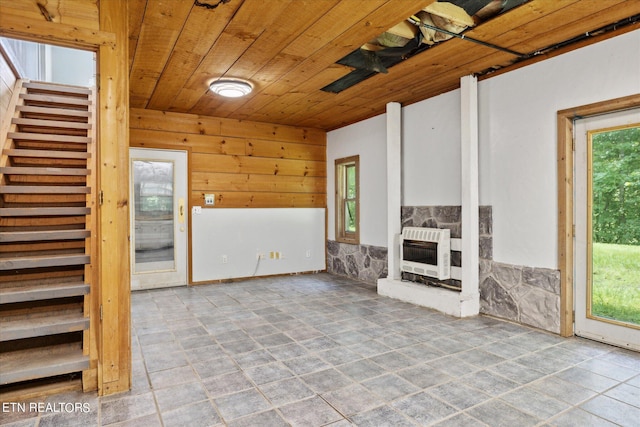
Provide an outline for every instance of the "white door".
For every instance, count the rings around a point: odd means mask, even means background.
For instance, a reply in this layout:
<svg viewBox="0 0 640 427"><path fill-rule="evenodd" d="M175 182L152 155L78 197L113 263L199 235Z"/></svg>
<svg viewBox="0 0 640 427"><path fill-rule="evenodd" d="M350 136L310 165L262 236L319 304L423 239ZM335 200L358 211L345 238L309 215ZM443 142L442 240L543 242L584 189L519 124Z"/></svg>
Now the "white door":
<svg viewBox="0 0 640 427"><path fill-rule="evenodd" d="M574 293L575 297L575 333L580 336L640 351L640 110L636 109L577 120L575 128L575 251Z"/></svg>
<svg viewBox="0 0 640 427"><path fill-rule="evenodd" d="M187 238L188 234L187 195L187 153L183 151L147 149L132 149L130 151L130 164L131 236L131 290L137 290L186 285L187 281Z"/></svg>

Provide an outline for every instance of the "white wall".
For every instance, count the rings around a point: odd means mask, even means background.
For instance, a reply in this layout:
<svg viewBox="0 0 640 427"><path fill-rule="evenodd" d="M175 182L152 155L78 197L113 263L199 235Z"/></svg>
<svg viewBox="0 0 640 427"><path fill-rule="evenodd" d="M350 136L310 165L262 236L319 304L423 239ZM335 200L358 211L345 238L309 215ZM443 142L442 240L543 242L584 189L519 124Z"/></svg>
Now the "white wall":
<svg viewBox="0 0 640 427"><path fill-rule="evenodd" d="M479 86L481 139L480 148L489 164L481 163L481 169L490 169L489 190L490 198L480 203L493 205L493 256L496 261L512 264L551 268L557 268L557 135L556 112L563 109L606 100L640 92L640 31L636 31L480 82Z"/></svg>
<svg viewBox="0 0 640 427"><path fill-rule="evenodd" d="M461 205L461 152L460 141L461 137L460 122L460 90L455 90L403 108L403 177L403 206Z"/></svg>
<svg viewBox="0 0 640 427"><path fill-rule="evenodd" d="M253 209L202 209L200 213L192 213L192 282L200 282L238 278L325 270L325 209L317 208L289 208ZM279 256L273 258L269 255L278 251ZM258 261L258 254L265 256Z"/></svg>
<svg viewBox="0 0 640 427"><path fill-rule="evenodd" d="M484 80L479 83L479 123L480 205L493 205L493 258L498 262L536 267L557 268L557 233L556 112L563 109L611 99L640 92L640 29L563 55ZM460 121L459 90L450 92L403 108L403 205L460 205ZM383 117L377 117L329 133L327 138L328 170L328 196L333 194L333 160L337 157L359 154L383 168L385 152L385 123ZM375 176L361 175L361 197L369 203L362 206L362 222L385 213L383 199L372 203L378 193L377 186L384 185L384 169L376 169ZM375 220L376 228L362 226L361 242L386 246L385 222ZM328 197L330 222L334 215L332 198ZM329 226L329 239L333 238L332 221ZM436 181L438 186L424 185Z"/></svg>
<svg viewBox="0 0 640 427"><path fill-rule="evenodd" d="M93 52L79 50L60 47L56 46L51 46L51 81L57 83L91 87L95 85L96 64L95 55Z"/></svg>
<svg viewBox="0 0 640 427"><path fill-rule="evenodd" d="M56 46L49 45L27 41L5 38L0 38L4 46L11 51L13 58L18 62L17 66L23 75L21 77L30 79L56 83L91 87L95 85L96 65L94 52Z"/></svg>
<svg viewBox="0 0 640 427"><path fill-rule="evenodd" d="M387 219L386 202L386 121L384 116L378 116L328 133L327 138L327 204L328 210L327 235L329 240L335 240L335 167L334 163L335 159L356 155L360 156L360 244L387 247L386 229Z"/></svg>

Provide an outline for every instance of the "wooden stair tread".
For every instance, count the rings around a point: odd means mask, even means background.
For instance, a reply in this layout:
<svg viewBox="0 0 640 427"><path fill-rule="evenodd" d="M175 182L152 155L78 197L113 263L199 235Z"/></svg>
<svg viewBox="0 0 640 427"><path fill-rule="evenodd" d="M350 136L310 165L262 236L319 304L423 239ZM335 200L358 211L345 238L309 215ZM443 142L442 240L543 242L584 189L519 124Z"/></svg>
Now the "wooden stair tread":
<svg viewBox="0 0 640 427"><path fill-rule="evenodd" d="M0 270L10 270L34 268L61 266L67 266L88 264L90 261L90 256L82 254L75 254L71 255L57 255L35 256L8 258L0 258Z"/></svg>
<svg viewBox="0 0 640 427"><path fill-rule="evenodd" d="M41 127L63 129L82 129L86 130L91 129L91 124L87 123L70 121L50 120L27 118L18 117L20 118L13 118L11 123L24 126Z"/></svg>
<svg viewBox="0 0 640 427"><path fill-rule="evenodd" d="M71 105L84 106L88 106L92 103L90 100L76 97L72 97L56 95L34 94L28 94L20 94L20 98L21 98L26 102L30 101L35 102L42 102L54 104Z"/></svg>
<svg viewBox="0 0 640 427"><path fill-rule="evenodd" d="M89 318L84 317L83 313L79 311L76 313L58 313L53 310L49 312L42 312L37 316L22 317L15 319L4 319L0 325L0 341L8 341L50 335L86 330L89 326Z"/></svg>
<svg viewBox="0 0 640 427"><path fill-rule="evenodd" d="M88 137L61 135L42 133L20 132L9 132L6 137L9 139L24 141L39 141L58 142L71 143L84 144L92 142L92 138Z"/></svg>
<svg viewBox="0 0 640 427"><path fill-rule="evenodd" d="M45 284L30 286L19 286L0 289L0 304L4 304L31 301L70 297L84 295L90 293L90 285L84 283L83 281L51 284Z"/></svg>
<svg viewBox="0 0 640 427"><path fill-rule="evenodd" d="M91 111L48 107L36 106L22 105L20 106L16 106L16 110L20 112L24 116L25 114L29 115L33 114L37 115L41 118L40 116L44 115L49 117L64 116L72 117L77 118L87 118L91 116Z"/></svg>
<svg viewBox="0 0 640 427"><path fill-rule="evenodd" d="M85 186L52 186L48 185L34 186L10 185L0 185L0 193L9 194L86 194L90 193L90 188Z"/></svg>
<svg viewBox="0 0 640 427"><path fill-rule="evenodd" d="M41 399L57 394L83 392L82 382L82 378L75 378L66 375L52 378L44 378L35 380L28 383L20 383L12 385L6 385L0 389L0 401L7 402L27 401Z"/></svg>
<svg viewBox="0 0 640 427"><path fill-rule="evenodd" d="M82 239L90 237L90 230L76 230L72 229L70 230L33 231L16 231L0 232L0 243L11 242L41 241L50 240L63 240Z"/></svg>
<svg viewBox="0 0 640 427"><path fill-rule="evenodd" d="M90 214L90 208L80 207L47 207L43 208L0 208L0 215L9 217L12 216L70 216L86 215Z"/></svg>
<svg viewBox="0 0 640 427"><path fill-rule="evenodd" d="M0 385L64 374L81 371L89 368L89 357L82 354L82 350L78 344L64 345L41 347L31 349L0 353L0 365L2 368L0 371Z"/></svg>
<svg viewBox="0 0 640 427"><path fill-rule="evenodd" d="M90 170L81 168L69 168L47 167L28 167L0 167L0 173L8 175L45 175L68 176L83 176L90 175Z"/></svg>
<svg viewBox="0 0 640 427"><path fill-rule="evenodd" d="M80 159L86 159L90 158L91 154L86 152L66 151L38 150L16 149L4 149L4 154L15 157L25 157L48 158Z"/></svg>
<svg viewBox="0 0 640 427"><path fill-rule="evenodd" d="M29 81L31 82L25 82L21 85L28 89L42 90L47 91L65 93L80 95L87 95L91 94L91 89L83 87L64 85L46 82Z"/></svg>

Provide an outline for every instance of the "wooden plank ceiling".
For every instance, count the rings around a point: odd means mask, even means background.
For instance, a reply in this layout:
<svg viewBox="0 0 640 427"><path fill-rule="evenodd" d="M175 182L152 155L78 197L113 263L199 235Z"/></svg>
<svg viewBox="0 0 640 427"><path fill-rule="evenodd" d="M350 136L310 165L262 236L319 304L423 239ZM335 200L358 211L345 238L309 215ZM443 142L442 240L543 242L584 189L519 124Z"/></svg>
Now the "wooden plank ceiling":
<svg viewBox="0 0 640 427"><path fill-rule="evenodd" d="M433 0L211 0L129 0L130 62L130 107L317 128L331 130L384 112L386 103L394 101L407 105L459 87L459 77L473 73L483 75L492 70L504 70L575 48L597 40L640 28L636 15L640 14L640 0L586 0L449 0L461 6L497 5L498 9L510 3L514 7L497 15L476 19L477 24L465 32L465 36L525 54L539 53L523 60L513 54L457 38L441 42L389 68L388 73L379 73L339 93L329 93L320 89L351 72L353 68L335 62L429 5ZM249 79L255 87L253 93L244 98L226 99L213 95L208 88L208 83L221 77ZM606 26L624 20L611 32L585 36ZM585 39L551 51L545 49L578 37Z"/></svg>

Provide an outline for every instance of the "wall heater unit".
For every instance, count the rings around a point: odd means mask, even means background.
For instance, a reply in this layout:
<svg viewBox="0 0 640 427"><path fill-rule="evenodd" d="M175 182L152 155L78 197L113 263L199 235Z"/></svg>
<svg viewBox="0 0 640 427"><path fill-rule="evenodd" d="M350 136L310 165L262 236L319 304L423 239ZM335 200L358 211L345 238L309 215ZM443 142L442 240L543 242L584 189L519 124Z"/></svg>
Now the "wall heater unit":
<svg viewBox="0 0 640 427"><path fill-rule="evenodd" d="M417 227L404 227L400 238L401 250L401 270L409 273L436 278L440 280L450 279L450 229L444 229L427 228Z"/></svg>

